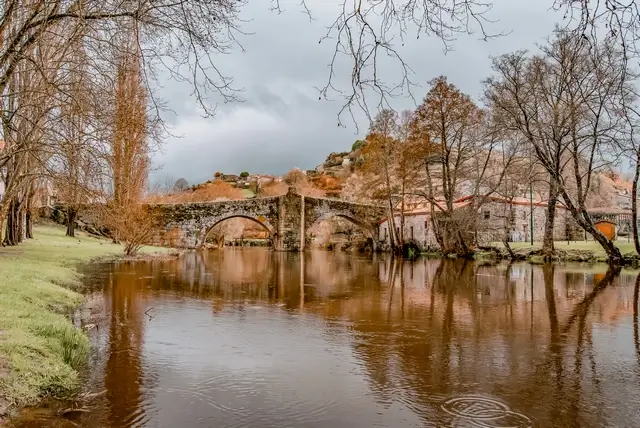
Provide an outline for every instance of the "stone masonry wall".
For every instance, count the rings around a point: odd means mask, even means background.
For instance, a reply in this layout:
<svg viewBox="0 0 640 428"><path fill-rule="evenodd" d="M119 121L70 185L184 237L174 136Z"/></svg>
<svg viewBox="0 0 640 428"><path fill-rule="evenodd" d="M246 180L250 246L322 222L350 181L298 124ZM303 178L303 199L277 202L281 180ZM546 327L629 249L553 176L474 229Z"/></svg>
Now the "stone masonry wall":
<svg viewBox="0 0 640 428"><path fill-rule="evenodd" d="M273 236L277 232L279 215L278 208L278 197L261 198L233 201L202 203L169 204L151 205L150 209L159 213L163 220L164 230L159 238L165 241L167 245L185 248L199 248L203 243L209 230L220 222L233 217L241 217L251 219L261 224Z"/></svg>
<svg viewBox="0 0 640 428"><path fill-rule="evenodd" d="M156 237L156 241L172 246L186 248L198 248L203 244L209 230L218 223L233 217L244 217L258 222L269 232L276 250L300 251L306 248L305 236L309 228L316 222L332 216L344 217L361 227L370 238L376 237L378 225L384 216L384 208L372 205L357 204L335 199L303 197L290 188L285 196L229 201L177 204L159 204L148 207L160 215L164 226L162 232Z"/></svg>
<svg viewBox="0 0 640 428"><path fill-rule="evenodd" d="M486 245L493 242L498 242L502 240L505 230L505 220L508 216L509 203L491 202L483 204L478 215L477 237L479 245ZM414 243L423 251L433 250L439 248L432 229L429 215L425 214L405 215L404 237L406 241ZM530 220L531 216L530 205L511 205L514 212L514 216L510 232L510 241L515 242L528 242L530 238ZM571 226L573 221L569 212L561 207L557 208L554 229L554 240L563 240L567 238L567 226ZM546 217L546 206L534 206L533 212L534 228L534 241L542 241L544 234L544 229ZM378 236L380 246L385 249L390 247L389 223L385 220L380 226ZM400 223L400 215L395 218L395 224L399 231Z"/></svg>

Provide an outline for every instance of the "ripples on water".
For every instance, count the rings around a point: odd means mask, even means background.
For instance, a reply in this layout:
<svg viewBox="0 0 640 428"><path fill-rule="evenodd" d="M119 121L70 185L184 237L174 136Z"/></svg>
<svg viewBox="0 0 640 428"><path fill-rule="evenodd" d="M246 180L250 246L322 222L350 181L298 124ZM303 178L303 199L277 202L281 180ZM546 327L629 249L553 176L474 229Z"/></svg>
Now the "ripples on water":
<svg viewBox="0 0 640 428"><path fill-rule="evenodd" d="M624 272L613 280L599 267L534 267L526 264L487 266L466 262L426 260L400 263L384 258L370 258L322 252L299 255L254 249L188 254L178 260L105 265L96 270L94 289L88 300L100 328L93 331L94 350L87 375L87 390L100 394L84 412L69 419L52 417L46 412L26 413L15 427L331 427L553 427L640 426L640 348L637 323L638 289L635 276Z"/></svg>

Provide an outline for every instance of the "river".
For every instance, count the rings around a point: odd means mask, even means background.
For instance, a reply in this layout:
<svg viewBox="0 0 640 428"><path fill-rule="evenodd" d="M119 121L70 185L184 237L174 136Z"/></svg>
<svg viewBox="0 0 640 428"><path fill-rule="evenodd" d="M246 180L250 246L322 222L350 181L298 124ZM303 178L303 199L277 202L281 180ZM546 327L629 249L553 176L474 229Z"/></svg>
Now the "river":
<svg viewBox="0 0 640 428"><path fill-rule="evenodd" d="M371 257L322 251L299 254L270 252L266 249L250 248L186 254L178 259L94 265L91 270L87 309L99 327L91 332L94 345L84 389L95 396L81 411L54 418L49 411L28 412L11 426L16 428L125 427L183 428L198 427L477 427L640 427L640 345L638 335L638 284L635 273L625 271L611 278L605 266L504 264L487 265L466 261L423 259L405 263L382 256Z"/></svg>

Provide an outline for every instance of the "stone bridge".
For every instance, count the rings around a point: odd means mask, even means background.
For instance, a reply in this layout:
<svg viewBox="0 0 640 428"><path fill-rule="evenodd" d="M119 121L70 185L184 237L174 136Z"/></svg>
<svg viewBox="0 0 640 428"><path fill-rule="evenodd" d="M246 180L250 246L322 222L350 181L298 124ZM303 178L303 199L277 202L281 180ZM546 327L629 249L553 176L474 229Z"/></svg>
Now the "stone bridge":
<svg viewBox="0 0 640 428"><path fill-rule="evenodd" d="M163 242L172 246L197 249L202 247L210 230L219 223L231 218L238 217L252 220L263 226L269 233L275 250L286 251L303 251L306 247L305 238L309 229L317 223L334 216L346 219L359 226L367 237L372 239L374 250L376 246L379 225L386 215L385 207L353 203L336 199L308 197L298 194L293 188L289 188L288 194L281 196L214 202L167 204L160 204L149 206L152 210L158 213L164 225Z"/></svg>

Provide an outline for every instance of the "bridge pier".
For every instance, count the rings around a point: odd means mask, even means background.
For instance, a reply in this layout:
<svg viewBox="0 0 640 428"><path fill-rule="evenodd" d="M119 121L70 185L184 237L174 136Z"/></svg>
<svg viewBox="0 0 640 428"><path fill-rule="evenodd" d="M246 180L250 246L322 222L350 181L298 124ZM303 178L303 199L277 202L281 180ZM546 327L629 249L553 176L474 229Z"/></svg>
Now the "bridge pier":
<svg viewBox="0 0 640 428"><path fill-rule="evenodd" d="M277 234L281 239L281 244L275 250L296 252L304 250L304 198L292 187L290 187L287 194L279 200L279 217Z"/></svg>

